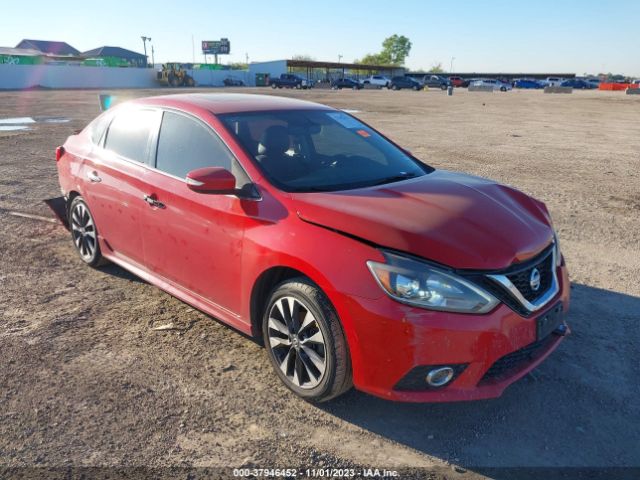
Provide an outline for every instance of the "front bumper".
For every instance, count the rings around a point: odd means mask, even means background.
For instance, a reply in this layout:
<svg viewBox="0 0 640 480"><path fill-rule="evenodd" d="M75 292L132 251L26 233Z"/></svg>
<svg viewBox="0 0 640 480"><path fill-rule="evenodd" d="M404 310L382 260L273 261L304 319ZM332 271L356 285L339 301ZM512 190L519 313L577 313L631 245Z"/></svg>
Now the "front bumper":
<svg viewBox="0 0 640 480"><path fill-rule="evenodd" d="M565 265L558 269L560 291L541 311L529 318L524 318L503 304L488 314L475 315L430 311L401 304L385 296L374 300L344 296L337 301L338 312L342 319L350 324L346 331L352 357L354 385L357 389L386 399L413 402L442 402L493 398L501 395L504 389L540 364L562 341L563 336L553 333L538 343L536 336L536 319L561 303L565 314L569 306L569 281ZM447 386L437 388L427 388L410 390L398 385L415 367L447 365L464 366ZM499 360L497 367L510 367L489 369Z"/></svg>

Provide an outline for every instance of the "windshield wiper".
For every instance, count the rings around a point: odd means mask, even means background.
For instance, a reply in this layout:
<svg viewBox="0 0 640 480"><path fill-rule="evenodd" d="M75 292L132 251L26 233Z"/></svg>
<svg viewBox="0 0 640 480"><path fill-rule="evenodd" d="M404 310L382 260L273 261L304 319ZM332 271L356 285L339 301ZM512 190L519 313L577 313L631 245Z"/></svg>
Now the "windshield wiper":
<svg viewBox="0 0 640 480"><path fill-rule="evenodd" d="M402 172L399 174L395 175L384 178L376 181L375 183L371 184L371 186L383 185L384 184L392 183L412 178L416 178L417 174L412 172Z"/></svg>

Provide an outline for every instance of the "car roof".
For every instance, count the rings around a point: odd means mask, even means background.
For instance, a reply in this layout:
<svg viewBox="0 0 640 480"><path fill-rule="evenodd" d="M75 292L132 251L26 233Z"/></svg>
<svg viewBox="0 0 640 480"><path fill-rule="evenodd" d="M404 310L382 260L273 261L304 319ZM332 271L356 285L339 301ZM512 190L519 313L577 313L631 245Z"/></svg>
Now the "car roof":
<svg viewBox="0 0 640 480"><path fill-rule="evenodd" d="M206 110L216 115L220 114L280 110L307 110L311 109L326 110L333 110L331 107L308 101L270 95L249 94L213 93L188 93L148 97L131 101L133 103L163 107L184 108L198 108Z"/></svg>

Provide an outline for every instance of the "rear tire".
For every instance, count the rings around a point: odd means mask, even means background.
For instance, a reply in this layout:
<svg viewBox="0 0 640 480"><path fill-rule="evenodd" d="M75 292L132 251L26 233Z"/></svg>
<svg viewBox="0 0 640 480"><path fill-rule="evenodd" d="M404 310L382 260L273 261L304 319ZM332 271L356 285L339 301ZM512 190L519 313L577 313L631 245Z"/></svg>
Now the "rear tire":
<svg viewBox="0 0 640 480"><path fill-rule="evenodd" d="M276 89L277 87L278 86L274 83L271 84L272 89Z"/></svg>
<svg viewBox="0 0 640 480"><path fill-rule="evenodd" d="M302 398L314 402L324 402L342 394L351 388L351 364L346 340L338 317L332 305L320 288L303 276L280 283L272 292L263 315L262 333L269 358L276 373L288 388Z"/></svg>
<svg viewBox="0 0 640 480"><path fill-rule="evenodd" d="M69 226L74 246L82 261L92 267L98 267L110 263L102 256L98 238L98 231L92 215L84 199L80 196L76 196L69 206L68 214Z"/></svg>

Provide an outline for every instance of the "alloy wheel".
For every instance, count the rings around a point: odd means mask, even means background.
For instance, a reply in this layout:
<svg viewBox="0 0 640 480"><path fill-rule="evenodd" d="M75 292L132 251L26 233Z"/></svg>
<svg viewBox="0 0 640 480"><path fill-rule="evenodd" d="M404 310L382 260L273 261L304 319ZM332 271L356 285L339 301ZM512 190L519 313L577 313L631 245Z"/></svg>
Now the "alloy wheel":
<svg viewBox="0 0 640 480"><path fill-rule="evenodd" d="M298 299L291 296L285 296L277 299L273 304L268 316L268 331L269 347L280 369L290 382L301 389L310 389L316 387L323 379L327 366L326 342L317 320L309 308Z"/></svg>
<svg viewBox="0 0 640 480"><path fill-rule="evenodd" d="M95 226L89 210L84 203L78 202L74 207L71 213L71 221L70 223L74 244L84 261L90 262L95 256L97 245L97 239Z"/></svg>

